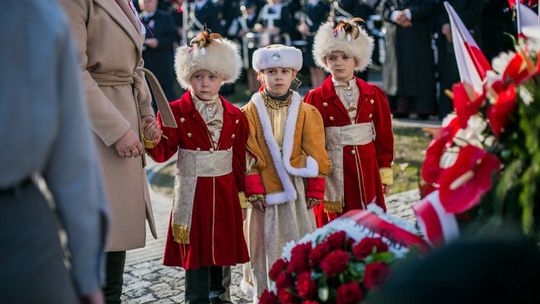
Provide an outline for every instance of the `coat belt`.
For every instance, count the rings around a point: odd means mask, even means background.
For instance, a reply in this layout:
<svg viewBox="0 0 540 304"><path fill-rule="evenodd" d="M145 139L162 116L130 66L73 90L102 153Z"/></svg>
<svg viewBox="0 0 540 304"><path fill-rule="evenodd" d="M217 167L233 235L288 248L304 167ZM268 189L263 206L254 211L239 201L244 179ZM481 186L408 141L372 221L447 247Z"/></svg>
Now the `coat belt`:
<svg viewBox="0 0 540 304"><path fill-rule="evenodd" d="M144 84L145 75L155 98L158 109L161 114L162 122L165 127L177 128L177 125L169 104L161 87L157 79L153 73L145 68L139 67L130 75L121 75L106 73L99 73L91 72L91 76L99 86L109 86L132 85L135 92L134 97L138 99L139 94L146 94Z"/></svg>

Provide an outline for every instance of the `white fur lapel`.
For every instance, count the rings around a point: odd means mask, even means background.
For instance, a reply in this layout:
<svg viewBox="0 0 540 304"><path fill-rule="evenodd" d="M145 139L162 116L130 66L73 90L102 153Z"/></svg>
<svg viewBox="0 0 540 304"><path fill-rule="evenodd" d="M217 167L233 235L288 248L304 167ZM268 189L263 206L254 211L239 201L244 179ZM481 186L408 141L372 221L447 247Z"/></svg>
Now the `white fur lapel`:
<svg viewBox="0 0 540 304"><path fill-rule="evenodd" d="M279 204L296 200L297 194L289 174L296 176L311 177L317 176L318 172L318 164L313 158L308 156L306 164L306 168L293 168L290 163L296 126L301 99L298 93L293 92L292 102L289 107L285 125L285 130L283 141L283 155L281 155L279 147L274 137L272 126L263 100L260 93L255 93L251 99L255 106L261 123L265 140L269 148L272 159L280 180L284 188L283 192L268 194L266 197L266 203L270 205Z"/></svg>

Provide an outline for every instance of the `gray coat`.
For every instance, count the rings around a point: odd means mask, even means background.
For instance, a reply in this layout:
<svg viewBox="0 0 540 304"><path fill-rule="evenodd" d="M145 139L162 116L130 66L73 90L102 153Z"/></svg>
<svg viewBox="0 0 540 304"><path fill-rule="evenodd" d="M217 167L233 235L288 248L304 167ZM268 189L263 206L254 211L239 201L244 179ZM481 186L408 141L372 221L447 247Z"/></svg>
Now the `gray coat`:
<svg viewBox="0 0 540 304"><path fill-rule="evenodd" d="M386 29L385 40L385 60L383 70L384 89L389 96L435 96L434 64L433 53L431 46L431 24L435 12L433 0L382 0L378 8L380 13L385 22L384 25ZM413 26L409 28L404 28L391 21L391 13L396 10L401 10L409 8L411 12Z"/></svg>
<svg viewBox="0 0 540 304"><path fill-rule="evenodd" d="M4 42L0 50L0 134L1 142L0 173L0 189L9 189L36 173L43 176L56 204L56 214L67 235L73 285L79 294L89 294L99 288L108 219L107 203L97 159L96 149L90 130L82 91L80 74L74 46L70 34L67 19L55 1L47 0L4 1L0 15L0 41ZM42 209L30 208L32 202L22 200L18 206L24 209L24 215L10 224L0 220L0 229L4 231L18 225L19 237L18 243L10 248L10 253L23 254L44 238L43 223L48 218ZM36 261L18 264L19 269L9 280L16 280L27 271L37 273L49 267L27 269ZM56 238L56 244L50 243L35 252L36 260L50 252L50 247L59 246L58 231L50 231ZM28 218L40 218L31 225L25 224ZM7 212L8 204L2 204L0 212ZM53 218L48 222L49 226L57 226ZM30 230L32 238L23 237ZM8 265L2 265L0 272L5 271ZM63 266L62 255L56 256ZM37 289L28 286L30 294ZM0 256L5 258L7 254L0 251ZM47 259L44 264L56 262ZM49 276L53 281L54 274L50 272ZM21 216L11 213L11 217Z"/></svg>

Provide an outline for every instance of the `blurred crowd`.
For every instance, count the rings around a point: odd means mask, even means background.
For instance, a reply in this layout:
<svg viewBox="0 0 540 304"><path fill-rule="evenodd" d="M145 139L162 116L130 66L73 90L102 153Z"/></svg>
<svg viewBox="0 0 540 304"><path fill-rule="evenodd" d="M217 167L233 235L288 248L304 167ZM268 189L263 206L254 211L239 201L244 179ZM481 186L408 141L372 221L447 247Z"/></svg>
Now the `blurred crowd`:
<svg viewBox="0 0 540 304"><path fill-rule="evenodd" d="M252 52L257 48L273 43L282 43L300 48L304 55L304 64L300 75L301 83L300 93L319 86L328 74L314 64L311 52L314 34L323 22L359 17L365 20L364 27L376 42L370 67L358 76L368 80L370 70L375 72L371 80L379 78L382 72L382 85L389 98L390 106L395 117L425 119L436 116L441 119L452 110L451 101L445 92L460 79L455 61L450 26L442 0L230 0L133 0L134 4L147 31L144 52L145 66L156 74L169 100L179 98L180 90L175 80L173 62L175 45L186 44L206 26L209 30L236 41L240 47L245 70L241 81L246 84L249 92L255 92L259 87L255 72L250 68ZM449 2L453 6L484 52L489 60L501 52L512 48L512 39L504 33L515 33L513 13L508 7L508 0L454 0ZM233 85L222 88L222 94L230 94L234 89Z"/></svg>

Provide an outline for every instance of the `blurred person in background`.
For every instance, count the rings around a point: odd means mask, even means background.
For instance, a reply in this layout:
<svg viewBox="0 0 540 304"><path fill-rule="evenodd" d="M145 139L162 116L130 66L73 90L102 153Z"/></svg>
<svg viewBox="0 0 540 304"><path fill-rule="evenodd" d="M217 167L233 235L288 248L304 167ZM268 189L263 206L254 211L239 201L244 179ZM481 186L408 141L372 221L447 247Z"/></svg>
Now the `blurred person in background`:
<svg viewBox="0 0 540 304"><path fill-rule="evenodd" d="M320 86L326 77L325 71L317 67L312 56L313 43L315 34L323 22L327 21L328 15L330 8L328 4L321 0L308 0L303 4L301 17L299 26L298 27L298 31L302 34L306 41L307 45L307 49L304 53L304 67L309 68L311 84L312 89Z"/></svg>
<svg viewBox="0 0 540 304"><path fill-rule="evenodd" d="M257 41L253 32L257 19L257 8L256 1L252 0L247 0L244 4L240 6L239 10L241 14L232 21L227 33L229 37L239 43L242 56L242 62L243 68L246 72L245 76L247 81L248 88L251 94L257 91L259 87L259 84L257 80L257 74L251 67L251 61L252 55L256 47Z"/></svg>
<svg viewBox="0 0 540 304"><path fill-rule="evenodd" d="M50 0L5 1L0 12L0 39L10 42L0 49L0 134L3 138L0 177L0 265L0 303L104 303L101 289L105 241L108 225L107 204L93 138L90 133L75 50L66 18L56 1ZM60 232L67 237L61 241Z"/></svg>
<svg viewBox="0 0 540 304"><path fill-rule="evenodd" d="M140 20L145 27L146 31L142 55L145 63L145 67L154 73L164 91L168 101L176 100L177 96L174 90L175 81L174 78L173 59L174 53L173 47L176 36L176 30L173 19L169 13L158 8L158 0L139 0L139 5L142 11L139 15ZM154 100L151 107L157 112L157 106Z"/></svg>
<svg viewBox="0 0 540 304"><path fill-rule="evenodd" d="M419 119L428 119L430 114L436 114L437 106L435 94L434 54L431 46L432 34L432 23L435 10L435 3L431 0L382 0L378 6L378 10L385 21L384 25L386 29L385 40L385 59L383 69L383 77L384 87L387 94L392 112L396 118L406 118L411 113L416 113Z"/></svg>

